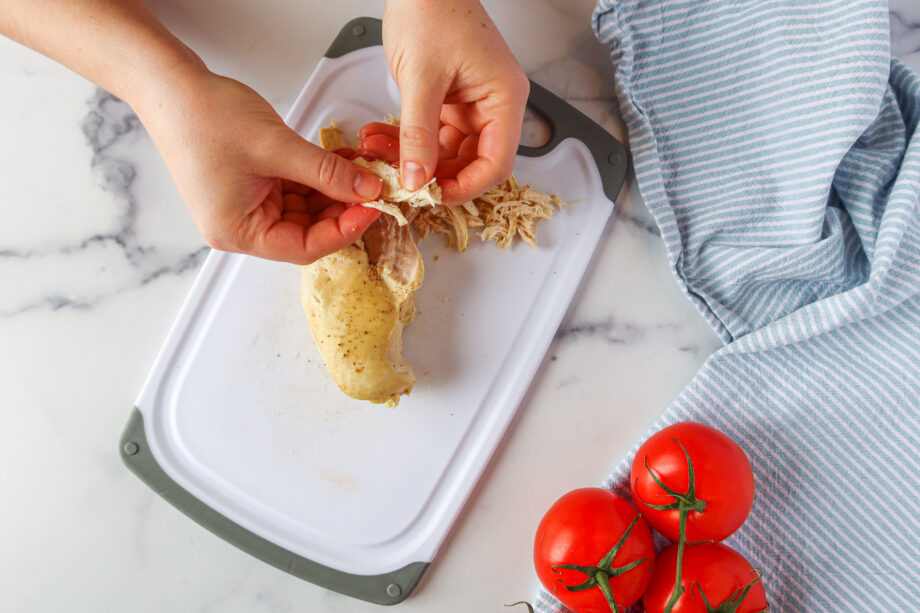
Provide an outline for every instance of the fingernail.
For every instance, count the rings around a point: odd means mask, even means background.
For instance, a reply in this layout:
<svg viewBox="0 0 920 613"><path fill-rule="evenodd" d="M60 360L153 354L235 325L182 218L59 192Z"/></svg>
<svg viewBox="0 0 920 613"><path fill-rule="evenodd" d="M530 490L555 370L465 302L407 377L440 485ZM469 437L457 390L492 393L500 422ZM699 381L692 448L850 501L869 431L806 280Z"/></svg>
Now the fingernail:
<svg viewBox="0 0 920 613"><path fill-rule="evenodd" d="M421 188L425 182L425 173L424 168L419 164L411 161L404 163L401 173L400 181L403 187L411 191L415 191Z"/></svg>
<svg viewBox="0 0 920 613"><path fill-rule="evenodd" d="M367 172L360 171L355 175L354 186L354 191L363 198L370 199L376 198L382 189L382 181L377 176Z"/></svg>

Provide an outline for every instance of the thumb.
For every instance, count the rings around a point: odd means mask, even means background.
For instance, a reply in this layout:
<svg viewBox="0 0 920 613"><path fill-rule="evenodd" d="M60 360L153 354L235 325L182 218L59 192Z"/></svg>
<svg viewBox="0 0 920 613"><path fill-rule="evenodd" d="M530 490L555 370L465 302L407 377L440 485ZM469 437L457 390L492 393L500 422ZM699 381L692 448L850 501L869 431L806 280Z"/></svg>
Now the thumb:
<svg viewBox="0 0 920 613"><path fill-rule="evenodd" d="M399 138L401 164L400 169L400 180L403 187L413 191L422 187L434 174L438 159L438 141L440 112L447 92L447 86L433 80L428 80L414 74L409 83L400 83L400 91L402 99Z"/></svg>
<svg viewBox="0 0 920 613"><path fill-rule="evenodd" d="M271 146L261 161L262 167L258 170L265 176L279 177L306 185L337 201L349 203L359 203L377 199L382 188L382 182L379 177L335 153L323 149L307 141L290 129L284 136Z"/></svg>

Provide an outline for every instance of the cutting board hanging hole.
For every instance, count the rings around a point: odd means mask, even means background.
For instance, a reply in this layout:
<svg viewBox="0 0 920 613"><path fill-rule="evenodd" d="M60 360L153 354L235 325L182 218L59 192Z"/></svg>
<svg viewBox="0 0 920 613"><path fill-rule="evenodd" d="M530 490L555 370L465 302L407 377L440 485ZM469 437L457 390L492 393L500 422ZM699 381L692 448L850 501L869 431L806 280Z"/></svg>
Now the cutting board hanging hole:
<svg viewBox="0 0 920 613"><path fill-rule="evenodd" d="M524 120L522 125L520 145L537 148L542 146L548 143L552 136L552 129L548 122L538 113L528 107L525 112Z"/></svg>

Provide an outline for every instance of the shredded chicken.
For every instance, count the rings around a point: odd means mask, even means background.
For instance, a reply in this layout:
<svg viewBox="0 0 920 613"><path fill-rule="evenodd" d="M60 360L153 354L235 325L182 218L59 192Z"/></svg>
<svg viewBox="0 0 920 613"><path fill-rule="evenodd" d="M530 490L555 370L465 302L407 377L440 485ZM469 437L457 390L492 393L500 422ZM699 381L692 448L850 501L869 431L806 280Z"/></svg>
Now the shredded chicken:
<svg viewBox="0 0 920 613"><path fill-rule="evenodd" d="M413 227L420 241L431 232L445 236L450 247L462 253L469 247L469 229L483 227L483 223L479 216L474 203L470 202L462 206L446 206L442 205L420 210L413 223Z"/></svg>
<svg viewBox="0 0 920 613"><path fill-rule="evenodd" d="M441 189L434 179L417 191L412 193L401 186L398 169L380 160L370 162L358 157L354 162L367 168L383 179L384 187L380 199L362 204L393 216L401 226L411 222L419 241L431 233L439 234L445 237L450 247L462 252L468 248L470 231L477 228L481 241L491 240L506 251L517 237L534 250L537 246L537 226L541 221L551 218L554 212L567 204L554 194L546 194L527 185L520 185L513 176L506 181L493 187L481 196L458 207L441 205ZM333 121L331 127L320 129L320 139L324 148L333 150L346 145L344 134ZM383 122L399 126L399 119L389 114Z"/></svg>
<svg viewBox="0 0 920 613"><path fill-rule="evenodd" d="M537 226L540 221L551 218L555 209L559 210L567 204L553 194L546 194L527 185L521 186L513 176L506 181L495 186L479 197L461 207L438 206L421 211L412 224L419 238L424 238L430 231L446 236L449 246L463 252L468 246L469 228L483 228L478 233L481 240L491 240L504 249L508 249L516 235L531 248L536 250Z"/></svg>
<svg viewBox="0 0 920 613"><path fill-rule="evenodd" d="M442 196L441 190L434 178L418 190L412 191L405 189L400 182L398 169L381 160L367 161L359 157L353 161L359 165L368 169L382 179L383 183L380 199L362 205L381 210L395 216L401 225L406 225L408 221L395 205L403 203L416 208L440 205Z"/></svg>
<svg viewBox="0 0 920 613"><path fill-rule="evenodd" d="M474 201L484 228L479 233L481 240L491 240L504 249L508 248L516 235L532 249L536 249L537 226L542 220L551 219L555 210L560 210L567 204L554 194L548 194L532 188L529 184L521 186L512 175L507 181L492 188Z"/></svg>
<svg viewBox="0 0 920 613"><path fill-rule="evenodd" d="M398 225L403 226L408 224L409 220L403 214L397 205L383 200L375 200L377 201L366 202L361 205L367 208L371 208L379 210L384 213L392 216L397 220Z"/></svg>

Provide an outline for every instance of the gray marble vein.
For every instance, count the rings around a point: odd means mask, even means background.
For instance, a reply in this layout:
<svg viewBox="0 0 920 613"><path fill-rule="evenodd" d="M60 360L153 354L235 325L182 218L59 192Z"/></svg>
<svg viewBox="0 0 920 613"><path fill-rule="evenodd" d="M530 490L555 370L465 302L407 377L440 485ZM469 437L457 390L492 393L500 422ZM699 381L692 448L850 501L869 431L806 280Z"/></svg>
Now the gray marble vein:
<svg viewBox="0 0 920 613"><path fill-rule="evenodd" d="M644 338L647 332L645 328L630 322L622 321L612 315L601 320L585 321L578 321L562 324L554 337L556 341L576 341L585 338L597 339L616 344L626 344L636 342Z"/></svg>
<svg viewBox="0 0 920 613"><path fill-rule="evenodd" d="M615 211L616 218L619 222L624 223L641 232L656 237L660 237L660 231L657 225L646 210L643 214L634 212L625 207L620 206Z"/></svg>
<svg viewBox="0 0 920 613"><path fill-rule="evenodd" d="M88 103L89 110L79 126L92 153L90 171L99 181L101 190L115 203L115 220L110 230L92 233L78 241L55 244L37 244L28 248L0 248L0 264L13 275L31 276L31 269L44 269L47 263L67 259L69 265L83 261L83 270L96 281L70 290L49 286L38 295L8 294L0 297L0 317L10 317L37 309L59 310L64 308L87 309L110 296L147 285L166 275L179 276L197 270L209 250L200 241L181 250L161 249L158 245L159 233L139 228L142 207L155 207L158 193L146 199L138 191L139 176L149 168L144 155L138 155L138 145L153 146L139 120L129 106L98 87ZM94 202L76 202L73 206L94 206Z"/></svg>

